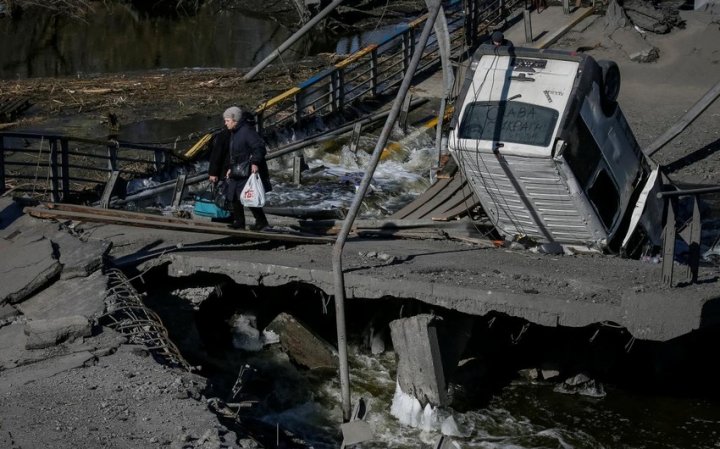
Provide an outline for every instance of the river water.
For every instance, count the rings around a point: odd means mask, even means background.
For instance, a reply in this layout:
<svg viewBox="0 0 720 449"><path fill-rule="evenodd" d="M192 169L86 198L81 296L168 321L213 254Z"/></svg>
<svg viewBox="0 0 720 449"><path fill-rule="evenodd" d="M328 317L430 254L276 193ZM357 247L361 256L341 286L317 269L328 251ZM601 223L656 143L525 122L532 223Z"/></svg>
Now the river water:
<svg viewBox="0 0 720 449"><path fill-rule="evenodd" d="M36 11L26 12L20 19L0 18L0 79L35 77L54 77L141 70L193 67L249 67L258 63L292 34L288 29L275 22L248 16L237 10L214 11L210 8L202 8L198 14L178 19L167 17L146 18L121 3L108 2L96 5L87 21ZM328 48L324 33L312 33L282 54L285 61L291 61Z"/></svg>
<svg viewBox="0 0 720 449"><path fill-rule="evenodd" d="M352 346L351 351L351 379L353 398L364 397L370 405L369 421L376 436L358 448L432 448L440 438L444 421L458 448L509 449L632 448L703 449L720 448L720 405L716 395L645 393L606 384L603 399L559 392L554 384L516 379L494 390L488 398L462 410L445 409L432 413L433 423L421 429L401 424L390 408L396 393L394 353L388 352L373 357ZM204 12L180 21L164 18L145 20L119 5L98 9L91 22L84 23L46 16L34 21L13 22L0 19L0 77L62 76L86 73L181 67L240 67L254 65L288 36L288 32L278 25L233 12L218 15ZM353 155L342 140L304 150L310 169L301 186L292 185L289 159L271 162L275 187L267 202L277 207L301 205L320 209L349 207L377 136L371 132L361 139L361 151ZM399 209L430 185L430 168L437 159L431 134L417 129L407 135L395 130L389 150L379 165L370 194L360 214L365 217L380 217ZM337 428L341 417L338 380L333 374L311 382L312 398L262 416L263 421L291 430L318 448L333 448L339 445ZM321 49L354 50L364 38L348 38L339 43L303 42L287 58L299 57ZM267 359L277 356L272 350L265 350ZM162 132L147 131L148 139L153 135L163 136ZM149 129L163 124L146 124Z"/></svg>

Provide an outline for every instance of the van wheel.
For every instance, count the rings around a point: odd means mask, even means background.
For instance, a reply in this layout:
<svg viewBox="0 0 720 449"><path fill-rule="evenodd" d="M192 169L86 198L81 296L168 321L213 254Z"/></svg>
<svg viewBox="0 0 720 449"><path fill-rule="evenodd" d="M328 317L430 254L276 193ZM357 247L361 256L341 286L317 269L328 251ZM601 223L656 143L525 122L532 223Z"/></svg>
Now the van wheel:
<svg viewBox="0 0 720 449"><path fill-rule="evenodd" d="M601 60L597 62L601 69L603 86L602 88L604 100L610 103L615 102L619 94L621 78L619 68L615 62L607 60Z"/></svg>

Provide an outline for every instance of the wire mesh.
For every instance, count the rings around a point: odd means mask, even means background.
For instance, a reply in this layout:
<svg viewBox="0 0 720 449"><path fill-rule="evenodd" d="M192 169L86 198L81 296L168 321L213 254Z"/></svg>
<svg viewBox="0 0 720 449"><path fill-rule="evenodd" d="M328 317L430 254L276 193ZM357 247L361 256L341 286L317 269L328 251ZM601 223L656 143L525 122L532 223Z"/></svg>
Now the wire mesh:
<svg viewBox="0 0 720 449"><path fill-rule="evenodd" d="M153 311L145 306L139 294L122 271L112 267L107 273L109 280L109 289L106 301L107 311L100 319L100 323L126 336L130 343L145 346L155 358L163 363L190 371L192 366L183 358L178 349L169 338L168 332L159 316Z"/></svg>

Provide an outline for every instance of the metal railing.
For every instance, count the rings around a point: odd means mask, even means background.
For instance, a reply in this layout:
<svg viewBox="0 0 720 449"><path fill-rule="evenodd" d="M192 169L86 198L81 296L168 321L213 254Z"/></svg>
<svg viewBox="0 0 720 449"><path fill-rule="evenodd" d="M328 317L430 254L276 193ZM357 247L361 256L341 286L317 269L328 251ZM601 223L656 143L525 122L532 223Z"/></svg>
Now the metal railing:
<svg viewBox="0 0 720 449"><path fill-rule="evenodd" d="M670 288L676 279L674 279L675 244L678 234L688 245L687 265L681 280L690 283L696 283L698 279L702 225L699 203L699 196L712 193L720 193L720 185L702 188L661 192L657 194L659 198L664 200L665 216L665 227L663 233L662 283ZM693 214L691 218L679 226L676 222L676 213L678 197L692 197Z"/></svg>
<svg viewBox="0 0 720 449"><path fill-rule="evenodd" d="M66 202L90 188L96 189L105 184L104 202L108 204L110 195L118 176L142 177L162 171L171 162L176 162L172 149L165 147L135 144L113 140L93 140L50 134L0 132L0 196L10 189L37 199ZM326 69L299 85L261 104L256 110L257 122L260 133L266 135L273 130L300 125L315 118L342 112L360 101L393 94L399 86L407 70L421 29L427 18L423 16L407 24L381 41L364 48L342 61ZM520 0L463 1L444 1L450 37L451 55L459 60L481 42L480 37L505 20L513 9L525 6ZM436 67L440 60L437 40L433 32L424 49L417 71L421 75Z"/></svg>
<svg viewBox="0 0 720 449"><path fill-rule="evenodd" d="M70 198L79 196L90 187L105 184L113 173L135 177L161 172L177 161L170 148L136 144L112 140L97 140L35 133L5 132L0 134L0 195L7 191L6 182L11 181L10 189L36 199L49 199L54 202L67 202Z"/></svg>
<svg viewBox="0 0 720 449"><path fill-rule="evenodd" d="M422 16L377 43L369 45L304 82L265 102L256 108L257 123L261 134L273 128L294 126L317 117L337 113L360 101L394 93L404 76L421 30L428 16ZM480 42L479 37L487 33L490 28L503 21L512 9L525 5L523 0L485 2L471 1L465 2L465 10L459 1L444 1L450 37L451 55L459 59ZM433 32L425 48L416 73L421 74L436 66L440 61L437 38Z"/></svg>

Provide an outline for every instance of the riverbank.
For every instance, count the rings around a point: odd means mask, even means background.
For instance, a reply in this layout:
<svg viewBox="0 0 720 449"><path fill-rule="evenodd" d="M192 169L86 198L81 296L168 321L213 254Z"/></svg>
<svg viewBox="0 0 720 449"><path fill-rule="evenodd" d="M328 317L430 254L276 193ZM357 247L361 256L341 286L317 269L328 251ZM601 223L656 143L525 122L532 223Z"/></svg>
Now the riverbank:
<svg viewBox="0 0 720 449"><path fill-rule="evenodd" d="M271 67L264 71L257 81L245 82L242 78L247 69L181 69L57 78L34 78L13 80L0 85L0 97L28 99L32 106L14 123L0 124L0 129L55 129L61 133L64 126L80 133L84 128L90 132L101 124L108 124L108 117L113 114L122 126L153 119L178 120L194 115L217 117L217 126L222 125L222 112L232 104L253 109L263 101L306 79L330 63L327 57L319 56L295 63L290 67L281 64Z"/></svg>

